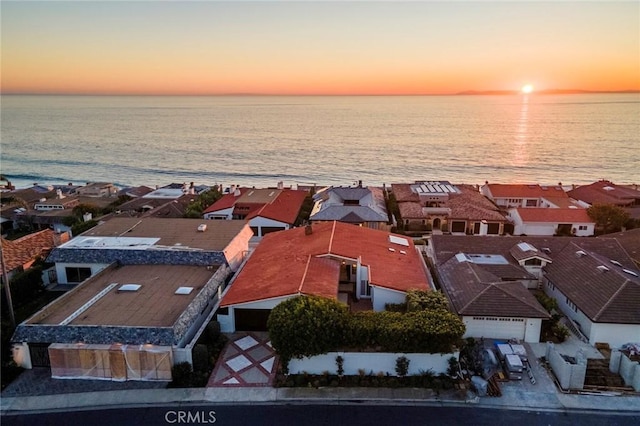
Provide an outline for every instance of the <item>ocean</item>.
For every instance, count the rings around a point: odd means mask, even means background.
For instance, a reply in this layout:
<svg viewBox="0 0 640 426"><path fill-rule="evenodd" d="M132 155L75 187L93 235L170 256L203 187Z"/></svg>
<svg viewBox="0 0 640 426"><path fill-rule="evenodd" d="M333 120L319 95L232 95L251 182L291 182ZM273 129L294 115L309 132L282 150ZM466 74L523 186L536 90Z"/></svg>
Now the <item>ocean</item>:
<svg viewBox="0 0 640 426"><path fill-rule="evenodd" d="M285 185L351 185L360 180L366 185L378 185L419 180L447 180L453 183L481 184L486 181L498 183L585 184L604 178L619 184L640 183L640 94L604 94L538 95L489 96L241 96L32 96L4 95L1 100L1 171L17 188L39 183L50 184L107 181L122 186L142 185L161 186L171 183L274 186L281 180Z"/></svg>

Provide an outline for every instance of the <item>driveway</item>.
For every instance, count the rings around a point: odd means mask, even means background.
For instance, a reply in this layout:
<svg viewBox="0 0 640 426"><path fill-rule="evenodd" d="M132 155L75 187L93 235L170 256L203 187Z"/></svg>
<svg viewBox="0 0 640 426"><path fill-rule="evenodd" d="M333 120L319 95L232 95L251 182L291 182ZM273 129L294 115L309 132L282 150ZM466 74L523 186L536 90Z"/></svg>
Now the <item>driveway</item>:
<svg viewBox="0 0 640 426"><path fill-rule="evenodd" d="M275 377L278 363L277 357L269 340L268 333L254 332L236 333L230 336L230 340L223 350L208 382L207 387L238 387L271 386Z"/></svg>

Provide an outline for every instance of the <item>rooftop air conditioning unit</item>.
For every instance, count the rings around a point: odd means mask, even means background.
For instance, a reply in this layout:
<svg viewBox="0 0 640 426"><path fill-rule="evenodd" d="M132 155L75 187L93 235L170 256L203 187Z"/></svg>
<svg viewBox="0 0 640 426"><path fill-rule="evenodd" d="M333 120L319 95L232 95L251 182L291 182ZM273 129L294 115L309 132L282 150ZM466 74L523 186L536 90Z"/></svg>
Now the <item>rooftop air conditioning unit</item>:
<svg viewBox="0 0 640 426"><path fill-rule="evenodd" d="M197 229L198 232L205 232L207 228L207 225L205 224L200 224Z"/></svg>

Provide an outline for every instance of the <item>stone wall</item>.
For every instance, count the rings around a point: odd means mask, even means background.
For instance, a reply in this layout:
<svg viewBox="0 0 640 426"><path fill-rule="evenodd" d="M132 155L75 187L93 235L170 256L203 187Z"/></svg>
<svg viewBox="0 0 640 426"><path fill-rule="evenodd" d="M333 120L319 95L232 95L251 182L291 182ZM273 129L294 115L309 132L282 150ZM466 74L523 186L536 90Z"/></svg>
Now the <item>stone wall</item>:
<svg viewBox="0 0 640 426"><path fill-rule="evenodd" d="M220 251L213 251L178 249L154 249L138 250L116 249L105 249L59 248L54 250L47 259L48 262L57 263L105 264L116 262L122 265L140 265L153 264L202 266L211 265L222 265L227 263L224 253Z"/></svg>
<svg viewBox="0 0 640 426"><path fill-rule="evenodd" d="M117 326L91 326L44 324L20 324L17 328L11 342L56 343L74 343L83 342L89 344L109 344L113 343L132 344L143 344L147 343L164 346L172 346L174 341L173 329L169 327L139 327Z"/></svg>

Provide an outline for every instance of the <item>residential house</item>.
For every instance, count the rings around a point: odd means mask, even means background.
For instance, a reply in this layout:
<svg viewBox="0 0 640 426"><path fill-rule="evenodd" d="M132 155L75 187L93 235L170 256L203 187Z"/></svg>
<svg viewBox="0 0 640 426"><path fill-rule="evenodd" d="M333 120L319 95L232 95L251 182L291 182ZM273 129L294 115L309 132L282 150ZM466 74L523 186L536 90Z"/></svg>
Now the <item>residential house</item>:
<svg viewBox="0 0 640 426"><path fill-rule="evenodd" d="M245 223L231 222L207 222L197 219L137 218L115 217L94 227L53 250L46 261L55 263L58 282L64 284L80 283L116 262L123 265L142 264L189 265L203 266L212 265L226 265L234 272L243 260L248 250L248 241L253 233Z"/></svg>
<svg viewBox="0 0 640 426"><path fill-rule="evenodd" d="M545 292L557 300L560 309L577 327L583 336L592 344L607 343L615 349L626 343L640 343L640 269L627 257L612 258L600 254L596 251L587 249L576 243L570 243L555 257L553 263L545 267Z"/></svg>
<svg viewBox="0 0 640 426"><path fill-rule="evenodd" d="M501 235L508 231L509 221L502 212L491 202L484 197L473 185L452 185L447 181L428 182L417 182L413 184L392 184L392 190L397 202L403 226L406 231L447 230L454 234L491 235Z"/></svg>
<svg viewBox="0 0 640 426"><path fill-rule="evenodd" d="M48 255L50 250L68 239L68 234L56 234L53 230L46 229L22 237L15 240L7 240L3 238L1 241L4 273L6 271L7 277L9 281L14 274L29 269L34 262L39 258L44 259Z"/></svg>
<svg viewBox="0 0 640 426"><path fill-rule="evenodd" d="M118 188L112 183L104 182L89 182L84 186L78 187L75 191L76 194L79 195L91 197L115 197L118 192Z"/></svg>
<svg viewBox="0 0 640 426"><path fill-rule="evenodd" d="M141 197L154 191L154 189L150 187L146 186L138 186L136 187L127 187L123 188L118 192L117 196L126 196L132 198L136 198Z"/></svg>
<svg viewBox="0 0 640 426"><path fill-rule="evenodd" d="M176 198L149 198L145 196L134 198L119 205L116 212L117 217L120 215L134 217L145 217L149 216L171 218L180 218L184 217L188 205L196 199L196 195L190 194L184 194Z"/></svg>
<svg viewBox="0 0 640 426"><path fill-rule="evenodd" d="M269 312L280 302L299 295L315 295L336 299L351 306L351 310L372 309L378 311L384 310L386 303L404 303L407 290L412 288L426 290L430 288L425 264L410 239L382 231L335 221L318 223L277 233L267 235L257 247L223 295L217 317L223 331L230 332L241 330L265 330Z"/></svg>
<svg viewBox="0 0 640 426"><path fill-rule="evenodd" d="M42 309L18 326L12 338L14 361L24 368L49 367L53 378L95 379L121 381L127 380L168 381L172 380L172 365L181 362L191 362L191 349L208 320L217 301L218 290L230 273L225 265L185 265L167 264L119 265L115 262Z"/></svg>
<svg viewBox="0 0 640 426"><path fill-rule="evenodd" d="M114 218L95 227L52 251L48 260L55 263L60 281L80 284L18 326L12 339L14 343L14 360L24 367L51 366L52 377L75 378L97 378L115 380L171 380L171 367L174 363L191 360L191 348L212 315L226 281L239 266L247 253L251 231L246 224L235 222L204 223L199 219Z"/></svg>
<svg viewBox="0 0 640 426"><path fill-rule="evenodd" d="M578 186L568 191L568 195L573 198L584 202L590 205L597 204L611 204L623 207L640 207L640 191L627 186L617 185L607 180L601 180L591 184Z"/></svg>
<svg viewBox="0 0 640 426"><path fill-rule="evenodd" d="M632 312L640 313L634 285L635 276L623 270L637 272L637 268L617 238L600 238L508 236L499 239L477 236L432 235L428 249L439 284L467 326L467 337L519 338L528 341L539 339L539 323L546 318L530 292L537 287L556 299L562 312L578 324L591 343L606 342L616 347L623 340L637 341L640 330ZM604 325L592 327L586 320L590 314L592 323L600 321ZM626 296L621 298L616 295L616 289ZM527 279L525 273L529 273L536 280ZM600 333L602 329L607 329L608 337ZM514 268L520 268L521 277Z"/></svg>
<svg viewBox="0 0 640 426"><path fill-rule="evenodd" d="M310 216L310 222L316 223L336 220L342 222L349 223L374 229L389 230L390 228L386 205L382 189L373 187L328 187L317 192L313 197L315 203Z"/></svg>
<svg viewBox="0 0 640 426"><path fill-rule="evenodd" d="M511 208L508 213L509 218L514 222L514 235L558 235L593 236L595 231L595 223L589 216L586 209L582 208Z"/></svg>
<svg viewBox="0 0 640 426"><path fill-rule="evenodd" d="M430 252L435 268L435 274L454 311L460 316L466 327L465 337L483 337L503 339L517 338L529 342L539 342L542 320L550 318L549 314L539 303L529 288L538 288L541 267L551 261L548 255L531 244L507 237L496 240L483 236L474 237L466 236L432 235L431 240Z"/></svg>
<svg viewBox="0 0 640 426"><path fill-rule="evenodd" d="M265 189L243 188L235 188L230 193L226 194L203 212L203 218L208 219L243 220L248 222L256 237L260 238L272 232L290 229L295 223L305 198L308 192L286 188L269 188Z"/></svg>
<svg viewBox="0 0 640 426"><path fill-rule="evenodd" d="M561 199L568 199L569 197L561 185L553 186L542 186L538 184L491 184L487 182L480 188L480 192L493 202L499 207L506 209L511 208L531 208L542 207L546 200L550 205L549 201L560 202Z"/></svg>

